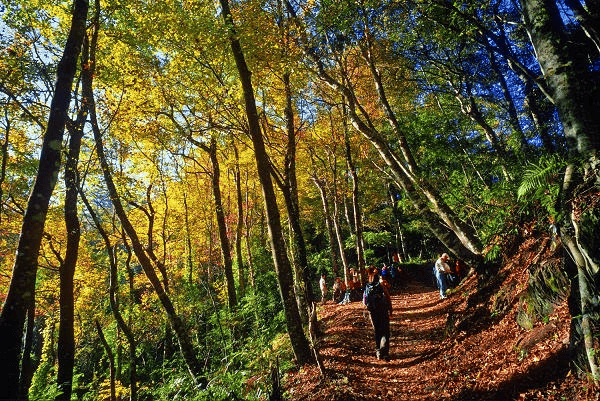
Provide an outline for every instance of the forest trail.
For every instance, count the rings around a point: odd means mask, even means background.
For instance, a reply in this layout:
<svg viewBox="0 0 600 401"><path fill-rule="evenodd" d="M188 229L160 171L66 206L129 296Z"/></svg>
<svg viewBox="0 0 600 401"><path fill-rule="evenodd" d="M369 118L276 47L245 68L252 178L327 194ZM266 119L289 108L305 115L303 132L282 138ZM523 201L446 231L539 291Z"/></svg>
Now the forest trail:
<svg viewBox="0 0 600 401"><path fill-rule="evenodd" d="M362 400L407 400L426 399L437 391L442 390L447 373L439 369L435 356L440 355L444 349L446 315L451 306L450 302L439 300L439 291L417 283L411 283L406 288L392 293L393 314L391 320L390 361L378 360L375 355L373 332L366 309L360 301L338 306L332 300L319 307L319 318L323 323L325 334L321 339L319 347L327 369L338 390L335 395L328 395L328 389L324 387L321 395L318 385L307 400L345 399ZM300 398L290 397L295 400Z"/></svg>
<svg viewBox="0 0 600 401"><path fill-rule="evenodd" d="M561 400L567 392L569 400L597 399L597 396L585 396L590 390L572 394L573 381L566 374L565 354L568 342L568 316L565 307L558 308L548 323L529 331L522 330L516 323L514 311L497 320L492 320L482 307L467 308L467 292L477 284L472 277L445 300L439 300L439 290L415 280L409 281L405 287L392 292L393 314L391 321L390 361L378 360L375 355L373 333L366 308L359 301L340 306L331 301L317 307L322 333L319 339L319 352L323 360L327 376L324 380L316 367L304 367L296 372L289 372L284 382L285 400L325 400L330 401L411 400ZM531 333L537 333L534 341L529 344ZM526 353L518 347L527 344Z"/></svg>

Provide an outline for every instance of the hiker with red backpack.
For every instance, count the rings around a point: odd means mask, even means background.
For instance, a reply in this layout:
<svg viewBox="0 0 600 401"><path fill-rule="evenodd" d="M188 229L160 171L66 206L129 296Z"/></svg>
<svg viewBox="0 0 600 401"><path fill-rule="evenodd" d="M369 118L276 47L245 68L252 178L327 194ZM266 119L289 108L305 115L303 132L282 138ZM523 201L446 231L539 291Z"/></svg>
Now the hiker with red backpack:
<svg viewBox="0 0 600 401"><path fill-rule="evenodd" d="M368 271L368 282L365 287L363 298L363 302L369 312L370 318L374 331L374 335L376 346L376 355L378 359L389 360L390 323L390 318L392 314L392 307L391 298L387 287L380 282L380 278L378 270L372 265Z"/></svg>

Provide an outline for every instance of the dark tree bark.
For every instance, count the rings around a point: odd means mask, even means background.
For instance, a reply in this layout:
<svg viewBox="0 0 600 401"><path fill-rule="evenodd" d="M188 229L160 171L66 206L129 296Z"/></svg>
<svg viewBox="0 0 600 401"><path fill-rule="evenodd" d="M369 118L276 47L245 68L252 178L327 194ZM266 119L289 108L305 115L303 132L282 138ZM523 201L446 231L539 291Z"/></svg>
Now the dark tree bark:
<svg viewBox="0 0 600 401"><path fill-rule="evenodd" d="M509 120L514 132L518 138L518 142L515 147L516 152L523 162L525 153L527 146L527 142L519 120L518 113L505 76L501 69L496 52L495 52L488 43L486 47L490 58L490 64L495 73L501 88L506 104L506 108L509 115Z"/></svg>
<svg viewBox="0 0 600 401"><path fill-rule="evenodd" d="M78 256L79 244L81 233L80 224L77 210L79 181L78 172L78 164L83 132L84 119L87 111L83 110L70 132L70 138L67 159L65 166L65 199L64 212L67 237L67 243L65 257L60 267L60 291L59 302L60 310L59 333L57 347L58 370L57 375L57 382L60 393L55 399L59 401L67 401L71 399L73 373L75 350L74 325L74 286L73 282Z"/></svg>
<svg viewBox="0 0 600 401"><path fill-rule="evenodd" d="M3 198L4 196L2 187L6 177L6 169L8 158L8 151L10 132L11 129L10 120L8 117L8 111L6 108L5 113L5 118L6 122L5 135L4 140L0 148L1 154L0 177L0 224L2 223L3 207Z"/></svg>
<svg viewBox="0 0 600 401"><path fill-rule="evenodd" d="M49 203L61 165L61 149L68 108L71 98L71 90L77 66L77 62L85 34L88 5L88 0L74 0L71 26L63 54L57 68L57 80L51 105L47 128L44 136L37 175L23 219L19 241L9 289L0 317L0 358L3 362L5 374L0 375L0 399L16 399L19 394L20 368L19 368L24 325L28 309L32 309L34 301L39 252Z"/></svg>
<svg viewBox="0 0 600 401"><path fill-rule="evenodd" d="M285 72L283 76L286 105L284 112L286 123L287 142L285 158L285 164L283 177L279 177L273 165L273 176L283 195L285 203L292 235L291 247L292 259L296 276L296 294L301 315L305 322L310 318L310 304L316 300L312 290L311 279L312 279L308 265L307 250L301 225L296 172L296 132L292 102L292 97L289 72Z"/></svg>
<svg viewBox="0 0 600 401"><path fill-rule="evenodd" d="M228 305L232 311L237 305L237 300L235 288L235 282L233 272L233 264L231 256L231 248L228 236L220 187L220 168L217 153L216 138L211 138L210 146L207 150L210 158L213 172L211 173L213 195L215 203L215 211L217 220L221 250L221 254L223 262L228 294Z"/></svg>
<svg viewBox="0 0 600 401"><path fill-rule="evenodd" d="M78 164L84 127L88 111L87 104L83 101L76 120L68 123L70 138L64 175L65 185L65 199L64 212L67 237L67 241L65 257L60 270L60 295L59 300L60 310L59 333L57 347L58 370L57 375L57 383L60 393L54 398L58 401L67 401L71 400L75 349L74 326L74 285L73 280L78 258L78 254L81 231L77 208L78 203L79 179ZM100 12L99 1L96 0L96 9L91 40L84 38L81 61L81 78L91 88L95 69L91 61L95 61L95 51L99 27L99 16Z"/></svg>
<svg viewBox="0 0 600 401"><path fill-rule="evenodd" d="M396 192L391 182L388 189L388 194L393 214L396 224L396 231L395 235L396 239L396 252L398 256L400 264L401 263L409 258L404 248L404 242L401 221L402 223L402 219L401 212L397 204L398 200L396 197Z"/></svg>
<svg viewBox="0 0 600 401"><path fill-rule="evenodd" d="M239 74L241 86L244 94L245 108L249 126L250 134L254 147L257 171L262 188L265 208L271 243L271 248L279 283L280 294L283 302L288 332L296 359L298 364L314 363L314 356L311 350L309 342L304 333L300 316L293 289L293 277L292 268L287 254L281 226L280 214L270 174L271 170L262 135L250 72L246 63L242 49L234 27L228 0L220 0L224 21L229 30L229 38L232 51Z"/></svg>
<svg viewBox="0 0 600 401"><path fill-rule="evenodd" d="M353 278L350 272L350 268L345 251L344 239L342 234L342 230L340 222L340 197L337 188L337 175L335 171L334 172L332 195L333 207L332 221L338 253L340 256L344 273L344 279L347 285ZM364 284L365 281L365 271L361 272L361 279Z"/></svg>
<svg viewBox="0 0 600 401"><path fill-rule="evenodd" d="M242 192L241 181L241 175L239 161L239 157L237 148L234 143L233 147L235 156L234 178L236 189L237 218L236 229L235 248L238 273L238 281L240 297L244 296L246 289L246 275L242 252L242 240L244 221L244 216Z"/></svg>
<svg viewBox="0 0 600 401"><path fill-rule="evenodd" d="M361 276L365 274L365 264L363 234L362 213L359 202L359 192L358 175L352 157L349 134L347 126L346 117L345 105L343 105L343 120L346 160L349 172L352 179L352 198L354 231L358 262L357 266Z"/></svg>
<svg viewBox="0 0 600 401"><path fill-rule="evenodd" d="M95 323L96 329L100 340L107 354L109 361L109 367L110 389L110 401L116 401L116 381L114 353L113 352L105 338L102 328L98 320L96 318Z"/></svg>
<svg viewBox="0 0 600 401"><path fill-rule="evenodd" d="M595 46L577 41L577 33L563 25L562 18L563 11L555 2L547 0L521 0L526 26L546 83L549 97L557 107L566 137L569 154L569 164L565 171L559 206L562 213L562 220L557 222L560 236L577 266L578 274L578 285L571 288L580 292L571 298L580 299L579 312L573 318L576 329L572 333L581 333L581 338L571 338L577 354L587 361L588 368L594 381L600 381L600 357L594 343L600 326L600 306L597 284L600 280L600 249L595 239L600 235L599 219L600 215L599 207L587 207L586 194L592 191L597 193L600 170L599 152L600 148L600 80L600 73L588 64L588 52ZM592 2L590 10L598 11L598 2ZM582 24L582 30L587 28Z"/></svg>
<svg viewBox="0 0 600 401"><path fill-rule="evenodd" d="M191 142L203 150L208 154L211 161L212 171L210 174L211 180L213 197L215 204L215 213L217 222L221 252L228 294L228 305L231 311L237 306L237 298L235 290L235 282L233 272L233 263L231 255L231 248L229 239L227 234L227 230L220 186L220 167L217 152L217 144L216 139L212 137L210 143L210 147L190 137L187 137Z"/></svg>
<svg viewBox="0 0 600 401"><path fill-rule="evenodd" d="M193 251L192 246L190 225L189 218L189 210L187 202L187 193L184 189L183 195L184 217L186 233L186 242L187 254L186 258L188 271L188 281L191 283L193 279Z"/></svg>
<svg viewBox="0 0 600 401"><path fill-rule="evenodd" d="M31 305L31 309L27 313L27 318L25 340L23 348L23 355L21 361L21 371L19 395L18 400L28 400L29 398L28 392L34 375L35 367L32 362L31 353L34 351L38 361L41 354L41 348L37 350L33 349L34 334L36 336L35 325L35 305Z"/></svg>
<svg viewBox="0 0 600 401"><path fill-rule="evenodd" d="M255 288L255 270L253 260L252 249L252 245L250 241L254 215L253 208L250 208L249 196L250 192L248 186L248 173L246 173L245 182L246 191L245 192L245 202L248 208L244 224L245 232L244 236L246 244L247 257L248 269L248 276L251 288Z"/></svg>

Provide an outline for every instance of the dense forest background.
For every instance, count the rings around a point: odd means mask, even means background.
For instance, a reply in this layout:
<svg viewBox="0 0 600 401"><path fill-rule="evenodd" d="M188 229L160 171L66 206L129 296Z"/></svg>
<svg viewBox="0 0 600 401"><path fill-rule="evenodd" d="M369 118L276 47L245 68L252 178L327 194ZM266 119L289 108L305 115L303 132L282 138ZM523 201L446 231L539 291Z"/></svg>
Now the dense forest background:
<svg viewBox="0 0 600 401"><path fill-rule="evenodd" d="M447 1L309 1L83 0L63 1L1 1L0 50L0 294L3 304L0 320L0 357L7 373L0 377L0 399L200 399L265 399L270 387L269 369L278 360L282 370L305 364L320 364L314 336L314 302L320 296L316 283L319 274L350 280L353 267L364 277L365 265L390 263L395 253L401 263L429 262L445 251L465 261L483 283L497 271L506 240L525 222L551 234L565 254L561 272L569 283L572 364L598 381L600 223L598 150L600 146L600 2L593 0L457 2ZM249 379L258 382L253 393L246 390Z"/></svg>

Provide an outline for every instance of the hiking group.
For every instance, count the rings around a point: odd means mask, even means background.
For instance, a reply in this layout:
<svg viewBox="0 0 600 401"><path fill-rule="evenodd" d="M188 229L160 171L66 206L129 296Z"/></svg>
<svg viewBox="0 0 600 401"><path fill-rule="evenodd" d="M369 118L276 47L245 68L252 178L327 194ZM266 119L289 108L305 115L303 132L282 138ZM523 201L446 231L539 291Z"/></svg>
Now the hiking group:
<svg viewBox="0 0 600 401"><path fill-rule="evenodd" d="M339 277L335 278L332 288L331 299L339 305L361 300L368 312L374 335L376 358L382 360L389 360L390 336L390 318L392 314L392 304L390 294L391 289L401 286L399 271L396 261L389 266L383 264L381 271L372 264L367 270L367 282L363 288L358 273L354 269L350 269L350 278L345 282ZM440 299L445 299L447 295L447 290L456 286L465 275L466 268L463 262L458 260L454 263L450 263L450 256L444 252L436 261L433 266L433 272L435 279L435 283L440 292ZM321 302L325 303L329 294L325 274L322 274L319 283L322 296Z"/></svg>

